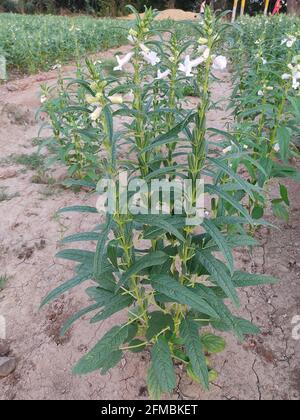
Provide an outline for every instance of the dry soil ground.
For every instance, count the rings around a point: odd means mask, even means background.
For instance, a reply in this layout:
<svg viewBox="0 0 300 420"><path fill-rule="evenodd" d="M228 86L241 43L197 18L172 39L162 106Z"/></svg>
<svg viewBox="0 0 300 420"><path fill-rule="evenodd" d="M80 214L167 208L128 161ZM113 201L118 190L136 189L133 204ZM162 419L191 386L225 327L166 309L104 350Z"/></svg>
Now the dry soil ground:
<svg viewBox="0 0 300 420"><path fill-rule="evenodd" d="M0 399L146 399L145 374L149 359L148 354L127 354L120 365L103 377L96 373L83 377L72 377L71 370L74 363L117 321L125 315L119 315L99 325L90 325L87 319L76 324L65 338L59 338L59 330L64 320L86 303L84 287L64 296L44 310L38 310L41 299L53 288L72 276L72 266L54 259L54 255L60 248L59 242L63 235L93 228L98 221L96 217L75 214L58 219L55 215L57 209L69 205L88 203L94 204L96 199L83 192L75 193L60 186L59 181L64 175L64 171L60 169L48 174L58 181L50 186L47 179L41 179L37 185L36 171L25 166L16 164L16 155L24 154L29 155L36 151L35 141L40 126L35 121L35 113L39 106L39 87L41 83L53 83L57 74L53 72L7 83L0 87L0 155L2 166L0 174L1 199L0 206L0 275L6 274L10 277L7 285L0 295L0 314L7 319L7 335L10 342L11 355L17 358L17 369L12 375L0 380ZM230 336L226 337L228 343L227 352L214 357L213 362L221 376L206 394L178 369L178 386L171 399L264 399L300 399L300 342L292 338L292 318L300 312L300 194L300 186L288 181L291 194L291 218L288 225L270 218L280 229L261 229L257 235L261 245L252 253L243 249L236 254L238 267L256 272L274 275L280 278L279 285L250 289L241 292L242 306L240 313L260 326L263 333L257 337L249 337L244 344L239 344ZM216 100L230 93L229 77L225 73L222 84L214 83L213 94ZM215 111L210 114L209 126L222 127L228 117L225 111ZM275 194L275 185L270 188L270 195ZM71 66L63 69L65 73L72 71Z"/></svg>

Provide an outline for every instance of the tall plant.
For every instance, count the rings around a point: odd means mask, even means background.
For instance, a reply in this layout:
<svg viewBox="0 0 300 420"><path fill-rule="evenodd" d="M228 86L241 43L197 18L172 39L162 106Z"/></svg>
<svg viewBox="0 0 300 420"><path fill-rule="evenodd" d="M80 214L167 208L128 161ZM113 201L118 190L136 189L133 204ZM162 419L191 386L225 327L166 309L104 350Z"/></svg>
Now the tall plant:
<svg viewBox="0 0 300 420"><path fill-rule="evenodd" d="M78 234L65 238L65 244L81 241L98 241L95 251L68 249L59 252L57 257L78 262L74 278L56 288L44 299L43 304L50 302L66 291L88 280L93 280L95 285L85 290L93 303L72 316L63 327L63 335L82 315L96 311L90 323L97 323L126 308L128 315L127 321L110 329L73 369L75 374L85 374L97 370L104 374L120 361L124 352L151 351L151 361L147 376L149 395L158 399L164 392L172 392L176 385L175 361L181 363L190 377L208 390L210 380L216 379L216 373L209 364L208 354L225 350L225 341L211 331L231 331L242 341L245 335L260 332L252 323L234 315L227 305L227 299L239 307L238 288L276 282L275 278L236 271L232 250L239 246L255 246L255 240L247 235L243 227L255 223L236 194L236 189L253 198L255 187L238 176L227 161L215 155L207 139L206 117L211 106L210 87L212 72L226 68L226 58L218 54L226 26L207 7L203 24L195 24L195 36L185 43L173 34L166 41L161 33L152 29L156 11L147 8L143 18L131 7L136 16L135 26L130 31L128 38L132 45L131 51L123 57L118 56L113 77L106 75L88 61L89 80L75 81L87 89L90 116L102 134L101 146L103 153L102 168L105 180L115 187L112 191L115 200L102 225L94 231ZM197 109L186 109L179 85L192 79L199 97ZM150 211L153 193L149 186L162 181L173 188L168 197L161 193L158 200L160 212L155 208ZM204 217L198 218L189 210L197 204L200 181L205 175L204 190L207 202ZM142 187L140 191L129 192L125 203L120 174L127 170L128 181ZM176 194L179 179L188 180L184 200L189 205L183 206ZM59 213L77 211L96 214L100 208L77 206L63 209ZM127 117L124 125L118 132L115 127L120 116ZM127 159L120 159L118 151L127 152ZM103 192L103 178L98 185L98 193ZM220 204L215 206L217 196Z"/></svg>

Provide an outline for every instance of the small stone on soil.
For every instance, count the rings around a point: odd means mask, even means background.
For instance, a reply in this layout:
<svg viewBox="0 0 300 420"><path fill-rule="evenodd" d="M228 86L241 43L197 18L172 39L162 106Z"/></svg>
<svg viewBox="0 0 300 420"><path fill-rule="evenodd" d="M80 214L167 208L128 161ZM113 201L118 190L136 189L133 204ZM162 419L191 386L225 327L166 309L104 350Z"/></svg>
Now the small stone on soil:
<svg viewBox="0 0 300 420"><path fill-rule="evenodd" d="M16 359L13 357L0 357L0 377L5 377L11 374L16 368Z"/></svg>

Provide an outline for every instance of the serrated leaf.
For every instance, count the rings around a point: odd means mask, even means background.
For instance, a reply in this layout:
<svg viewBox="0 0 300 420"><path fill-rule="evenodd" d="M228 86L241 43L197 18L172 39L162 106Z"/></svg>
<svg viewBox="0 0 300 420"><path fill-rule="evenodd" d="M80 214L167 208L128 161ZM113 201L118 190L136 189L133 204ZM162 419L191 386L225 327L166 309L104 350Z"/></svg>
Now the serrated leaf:
<svg viewBox="0 0 300 420"><path fill-rule="evenodd" d="M253 274L245 272L237 271L239 272L235 272L232 278L233 283L237 287L251 287L261 285L271 284L275 284L278 283L278 279L275 278L271 276L262 275L258 274Z"/></svg>
<svg viewBox="0 0 300 420"><path fill-rule="evenodd" d="M159 389L163 392L171 392L175 388L176 384L176 377L175 373L172 359L168 343L164 336L160 336L151 351L152 360L151 361L151 366L150 370L153 370L153 375L159 386Z"/></svg>
<svg viewBox="0 0 300 420"><path fill-rule="evenodd" d="M77 375L81 375L89 373L107 366L113 352L118 352L121 345L126 341L128 334L128 328L123 326L115 326L105 334L99 342L94 346L90 352L83 356L73 369L73 373Z"/></svg>
<svg viewBox="0 0 300 420"><path fill-rule="evenodd" d="M105 308L100 313L96 315L92 318L91 323L96 323L100 321L104 320L108 318L114 314L126 308L131 306L134 300L132 296L128 295L116 295L118 296L113 296L110 301L106 304Z"/></svg>
<svg viewBox="0 0 300 420"><path fill-rule="evenodd" d="M95 258L95 253L91 251L74 249L67 249L62 251L61 251L56 254L56 258L59 258L77 262L79 262L86 265L87 266L93 266L94 256Z"/></svg>
<svg viewBox="0 0 300 420"><path fill-rule="evenodd" d="M89 273L83 273L85 274L75 276L75 277L59 286L50 292L43 300L41 304L41 308L47 304L63 294L69 290L73 288L87 280L91 279L91 274Z"/></svg>
<svg viewBox="0 0 300 420"><path fill-rule="evenodd" d="M150 277L150 282L155 290L180 303L185 304L198 311L206 314L216 319L220 318L217 313L205 300L195 293L194 289L182 285L177 281L173 278L166 275L159 275Z"/></svg>
<svg viewBox="0 0 300 420"><path fill-rule="evenodd" d="M60 335L61 337L65 335L69 330L74 323L83 316L93 311L99 309L102 305L103 307L102 303L98 303L94 304L82 309L70 317L65 323L62 328L60 332Z"/></svg>
<svg viewBox="0 0 300 420"><path fill-rule="evenodd" d="M239 299L233 283L232 279L229 274L226 267L222 262L218 260L208 251L201 251L196 253L196 257L200 263L211 275L215 281L226 294L226 296L230 298L235 305L239 306Z"/></svg>
<svg viewBox="0 0 300 420"><path fill-rule="evenodd" d="M217 353L223 352L225 350L226 344L225 340L222 338L210 333L206 333L201 335L201 340L204 347L207 352L212 354Z"/></svg>
<svg viewBox="0 0 300 420"><path fill-rule="evenodd" d="M106 251L106 242L108 238L109 233L111 229L112 223L112 219L110 216L108 219L108 223L106 227L99 235L99 239L97 245L94 262L93 267L94 265L94 275L96 279L99 278L100 274L103 272L103 268L104 264L107 259L108 258L104 258Z"/></svg>
<svg viewBox="0 0 300 420"><path fill-rule="evenodd" d="M180 327L180 334L184 341L184 345L186 353L189 358L193 371L200 380L205 389L209 389L208 369L202 343L200 337L198 329L198 325L191 319L187 318L182 320Z"/></svg>
<svg viewBox="0 0 300 420"><path fill-rule="evenodd" d="M163 391L160 385L159 379L159 375L155 369L154 368L152 362L148 370L147 377L147 386L150 399L155 400L160 400L162 395Z"/></svg>
<svg viewBox="0 0 300 420"><path fill-rule="evenodd" d="M223 236L219 230L210 219L204 219L202 224L206 231L212 238L215 242L226 259L228 263L231 273L233 273L234 269L234 262L232 253L226 242L226 238Z"/></svg>

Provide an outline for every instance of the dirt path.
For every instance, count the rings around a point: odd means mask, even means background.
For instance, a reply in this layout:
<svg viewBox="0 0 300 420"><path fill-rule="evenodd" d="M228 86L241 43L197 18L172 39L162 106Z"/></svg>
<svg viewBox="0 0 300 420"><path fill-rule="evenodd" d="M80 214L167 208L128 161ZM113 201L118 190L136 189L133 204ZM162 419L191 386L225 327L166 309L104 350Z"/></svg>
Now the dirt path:
<svg viewBox="0 0 300 420"><path fill-rule="evenodd" d="M146 399L145 372L148 365L148 354L127 354L119 366L103 377L96 373L81 378L72 376L71 369L75 362L95 343L103 333L123 316L118 315L100 325L90 325L87 320L76 324L63 340L58 336L62 323L85 303L84 287L64 296L44 310L38 309L42 298L55 286L72 277L72 266L54 259L55 253L60 249L59 240L66 234L92 229L98 221L97 217L74 215L58 219L54 216L57 209L69 205L86 203L95 204L95 198L63 189L56 185L33 183L36 171L15 163L18 159L11 156L23 154L29 155L36 151L34 140L37 136L39 127L34 120L34 115L39 105L39 84L52 83L56 77L55 71L8 83L0 88L0 157L2 164L0 175L0 221L0 275L8 274L9 278L8 284L0 294L0 315L5 316L7 323L7 334L10 341L11 354L17 357L18 363L16 371L7 378L0 380L0 399ZM288 225L276 221L281 230L261 230L258 235L262 244L252 255L245 251L237 252L238 266L256 272L277 275L281 280L279 285L241 292L242 302L241 314L261 326L263 332L261 336L248 339L245 344L239 345L233 337L227 337L228 347L225 353L214 358L214 363L221 376L208 393L204 393L179 371L177 391L170 397L176 399L296 399L300 397L300 342L292 339L292 318L300 312L300 226L298 222L300 214L300 186L290 182L292 218ZM231 86L226 75L223 85L215 84L213 93L216 99L228 95ZM222 128L226 119L226 112L210 113L209 125ZM57 170L52 176L56 177L63 176L65 172ZM69 73L73 68L69 66L62 70ZM126 51L125 47L117 49Z"/></svg>

